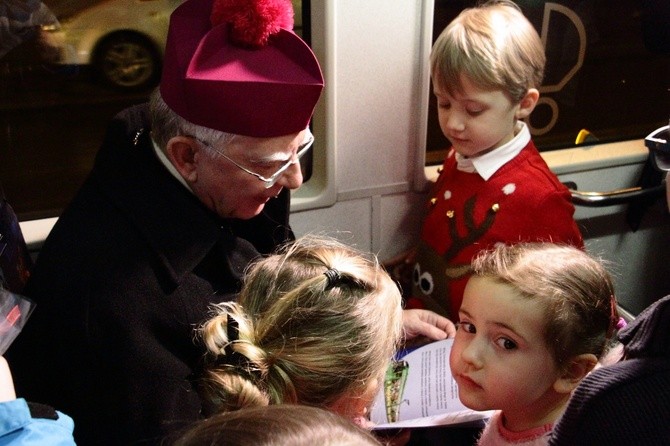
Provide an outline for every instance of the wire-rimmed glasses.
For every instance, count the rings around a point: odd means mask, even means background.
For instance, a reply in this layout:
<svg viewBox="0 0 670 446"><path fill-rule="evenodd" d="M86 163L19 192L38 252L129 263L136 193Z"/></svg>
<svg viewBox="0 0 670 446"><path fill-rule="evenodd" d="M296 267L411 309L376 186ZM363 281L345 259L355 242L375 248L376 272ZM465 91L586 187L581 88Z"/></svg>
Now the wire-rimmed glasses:
<svg viewBox="0 0 670 446"><path fill-rule="evenodd" d="M310 150L314 142L314 136L307 128L307 141L304 142L299 146L295 156L282 165L275 173L268 177L259 174L241 165L221 151L203 141L191 136L232 163L237 167L247 173L255 177L264 183L265 188L271 188L286 170L293 165L298 163L303 156Z"/></svg>

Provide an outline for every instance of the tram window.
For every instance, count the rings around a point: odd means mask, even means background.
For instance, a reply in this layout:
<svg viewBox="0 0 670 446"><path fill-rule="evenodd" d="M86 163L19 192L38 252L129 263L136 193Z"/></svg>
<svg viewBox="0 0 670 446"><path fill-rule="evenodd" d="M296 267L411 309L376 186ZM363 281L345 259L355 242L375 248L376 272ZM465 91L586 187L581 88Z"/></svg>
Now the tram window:
<svg viewBox="0 0 670 446"><path fill-rule="evenodd" d="M590 133L589 141L610 142L642 138L655 129L667 124L670 113L670 27L670 3L666 0L623 0L607 1L585 0L559 0L555 2L520 0L516 2L536 28L545 42L547 65L539 103L529 119L529 126L535 143L542 152L575 146L578 134L583 128ZM427 140L427 164L441 163L450 144L442 134L437 121L436 102L431 91ZM479 1L435 0L433 42L448 24L464 8L474 6Z"/></svg>
<svg viewBox="0 0 670 446"><path fill-rule="evenodd" d="M160 65L170 14L183 0L26 0L0 1L0 25L9 24L10 28L0 31L0 184L21 221L58 216L71 200L90 170L110 119L124 108L145 101L158 80ZM295 31L307 39L309 32L309 7L308 0L293 0L295 15ZM139 31L130 33L129 28Z"/></svg>

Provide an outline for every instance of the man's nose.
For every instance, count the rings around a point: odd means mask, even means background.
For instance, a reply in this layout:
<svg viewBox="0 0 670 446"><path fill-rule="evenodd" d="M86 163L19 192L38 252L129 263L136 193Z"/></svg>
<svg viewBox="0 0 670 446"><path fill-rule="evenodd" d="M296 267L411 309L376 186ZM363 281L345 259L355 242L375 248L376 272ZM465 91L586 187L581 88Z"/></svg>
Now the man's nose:
<svg viewBox="0 0 670 446"><path fill-rule="evenodd" d="M300 187L303 182L303 178L300 166L300 163L296 161L296 162L290 165L277 181L281 186L290 189L296 189Z"/></svg>

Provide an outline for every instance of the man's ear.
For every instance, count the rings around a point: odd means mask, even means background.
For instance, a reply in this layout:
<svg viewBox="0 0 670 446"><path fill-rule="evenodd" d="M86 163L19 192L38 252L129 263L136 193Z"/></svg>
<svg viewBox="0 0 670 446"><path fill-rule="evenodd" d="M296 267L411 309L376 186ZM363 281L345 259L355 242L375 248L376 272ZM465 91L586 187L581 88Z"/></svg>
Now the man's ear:
<svg viewBox="0 0 670 446"><path fill-rule="evenodd" d="M177 171L187 182L192 182L196 181L197 177L196 161L199 148L197 141L192 138L183 136L174 136L168 142L166 148L166 155Z"/></svg>
<svg viewBox="0 0 670 446"><path fill-rule="evenodd" d="M521 100L514 116L518 119L523 119L529 116L534 109L539 99L539 92L536 88L532 88L527 91L525 95Z"/></svg>
<svg viewBox="0 0 670 446"><path fill-rule="evenodd" d="M554 390L559 393L569 393L573 391L587 374L593 370L597 363L597 358L594 354L586 353L572 358L560 377L554 382Z"/></svg>

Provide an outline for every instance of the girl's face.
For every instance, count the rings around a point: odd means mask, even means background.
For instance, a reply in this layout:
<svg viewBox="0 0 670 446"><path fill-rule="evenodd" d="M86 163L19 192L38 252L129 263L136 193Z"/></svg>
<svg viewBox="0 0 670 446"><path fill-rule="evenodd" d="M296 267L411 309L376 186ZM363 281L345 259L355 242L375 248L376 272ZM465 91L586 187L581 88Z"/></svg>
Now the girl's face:
<svg viewBox="0 0 670 446"><path fill-rule="evenodd" d="M484 154L509 142L514 136L514 130L517 119L527 116L521 104L514 104L502 90L482 90L477 87L465 76L461 76L463 91L452 96L435 85L434 93L437 99L438 115L441 130L451 143L456 152L467 157L473 157Z"/></svg>
<svg viewBox="0 0 670 446"><path fill-rule="evenodd" d="M540 421L553 412L564 397L553 390L553 385L561 376L553 357L546 345L543 336L545 322L543 308L540 299L529 300L521 297L510 287L487 278L472 277L467 284L462 305L459 312L460 321L450 356L450 365L459 390L459 398L467 407L477 410L502 410L505 414L505 425L512 430L521 430L546 424Z"/></svg>
<svg viewBox="0 0 670 446"><path fill-rule="evenodd" d="M353 391L343 396L329 406L330 410L346 418L351 420L356 424L364 428L369 428L374 425L368 419L368 412L380 387L380 380L373 379L362 389Z"/></svg>

